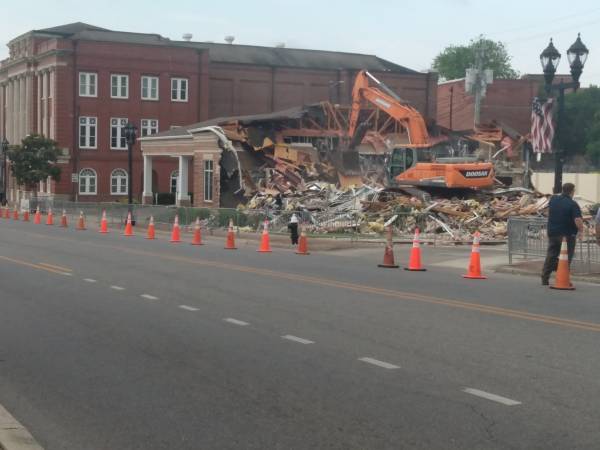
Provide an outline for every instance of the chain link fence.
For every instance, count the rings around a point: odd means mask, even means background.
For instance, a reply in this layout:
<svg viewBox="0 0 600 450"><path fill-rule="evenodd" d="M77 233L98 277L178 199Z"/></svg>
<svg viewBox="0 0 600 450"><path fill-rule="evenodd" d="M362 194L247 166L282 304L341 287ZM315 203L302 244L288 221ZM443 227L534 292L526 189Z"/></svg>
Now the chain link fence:
<svg viewBox="0 0 600 450"><path fill-rule="evenodd" d="M545 259L548 242L547 235L547 217L510 217L508 223L508 248L509 264L513 264L516 259L527 260ZM571 268L574 273L600 273L600 248L597 244L592 226L585 226L583 236L578 240L574 257Z"/></svg>

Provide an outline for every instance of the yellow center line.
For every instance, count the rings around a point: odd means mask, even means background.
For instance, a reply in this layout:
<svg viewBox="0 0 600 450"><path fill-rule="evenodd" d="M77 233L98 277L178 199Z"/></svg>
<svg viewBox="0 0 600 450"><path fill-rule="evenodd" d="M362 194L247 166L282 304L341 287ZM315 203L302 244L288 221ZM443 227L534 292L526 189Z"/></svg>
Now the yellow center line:
<svg viewBox="0 0 600 450"><path fill-rule="evenodd" d="M356 284L337 280L258 268L208 260L196 259L171 254L132 249L121 246L98 244L84 241L83 243L90 246L112 249L138 256L144 256L183 263L253 274L262 276L343 289L351 291L377 295L402 300L408 300L431 304L441 305L461 309L475 311L487 314L506 317L595 332L600 332L600 323L582 321L534 313L530 312L475 303L463 300L444 298L415 293ZM35 233L25 232L49 240L60 240L73 242L69 238L49 236Z"/></svg>
<svg viewBox="0 0 600 450"><path fill-rule="evenodd" d="M59 270L65 272L72 272L72 269L68 268L43 262L42 262L37 263L41 266L43 266Z"/></svg>
<svg viewBox="0 0 600 450"><path fill-rule="evenodd" d="M29 262L3 256L0 255L0 259L11 262L15 264L46 271L49 272L62 275L66 275L64 270L58 270L38 264L31 263Z"/></svg>

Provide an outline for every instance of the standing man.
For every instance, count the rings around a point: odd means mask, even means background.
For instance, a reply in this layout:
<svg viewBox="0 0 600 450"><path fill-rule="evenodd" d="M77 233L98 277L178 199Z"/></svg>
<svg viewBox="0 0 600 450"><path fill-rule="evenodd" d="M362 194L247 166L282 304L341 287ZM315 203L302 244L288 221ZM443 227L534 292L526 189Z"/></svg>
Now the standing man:
<svg viewBox="0 0 600 450"><path fill-rule="evenodd" d="M573 199L575 188L574 184L570 183L565 183L562 187L562 194L553 196L550 200L549 205L549 212L547 229L548 237L548 246L547 253L541 277L542 279L542 285L548 285L551 273L557 269L559 255L563 238L567 239L569 265L573 258L576 244L577 234L583 232L583 224L581 211L579 206Z"/></svg>

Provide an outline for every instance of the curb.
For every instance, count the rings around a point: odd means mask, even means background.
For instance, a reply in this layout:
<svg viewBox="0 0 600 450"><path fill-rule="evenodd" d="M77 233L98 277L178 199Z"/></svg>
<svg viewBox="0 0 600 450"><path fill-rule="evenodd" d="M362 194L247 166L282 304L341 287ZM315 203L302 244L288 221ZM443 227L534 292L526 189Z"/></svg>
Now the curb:
<svg viewBox="0 0 600 450"><path fill-rule="evenodd" d="M4 408L0 404L0 450L45 450L36 441L26 428L21 424Z"/></svg>
<svg viewBox="0 0 600 450"><path fill-rule="evenodd" d="M540 274L536 272L533 272L521 269L508 266L495 267L494 272L499 273L514 275L530 276L539 278ZM596 276L576 275L571 274L571 279L575 281L579 281L596 284L600 284L600 276Z"/></svg>

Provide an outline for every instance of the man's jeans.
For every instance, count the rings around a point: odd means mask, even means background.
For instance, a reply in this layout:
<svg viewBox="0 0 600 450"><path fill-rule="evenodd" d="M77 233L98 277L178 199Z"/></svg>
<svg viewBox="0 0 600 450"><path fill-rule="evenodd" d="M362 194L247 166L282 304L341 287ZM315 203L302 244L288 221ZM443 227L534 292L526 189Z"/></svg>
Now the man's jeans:
<svg viewBox="0 0 600 450"><path fill-rule="evenodd" d="M542 272L542 280L548 281L552 272L557 270L559 256L563 237L566 238L567 242L569 265L573 258L576 246L576 236L552 236L548 238L548 247L545 261Z"/></svg>

